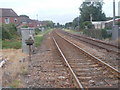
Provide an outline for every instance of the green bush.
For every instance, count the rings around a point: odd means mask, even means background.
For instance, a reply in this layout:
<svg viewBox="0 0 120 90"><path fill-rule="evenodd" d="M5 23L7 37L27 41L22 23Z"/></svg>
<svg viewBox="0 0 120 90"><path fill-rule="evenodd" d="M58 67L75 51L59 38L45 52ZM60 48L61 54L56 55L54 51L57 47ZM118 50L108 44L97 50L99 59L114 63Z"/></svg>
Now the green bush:
<svg viewBox="0 0 120 90"><path fill-rule="evenodd" d="M37 36L35 36L35 45L36 47L40 46L41 43L43 39L43 38L42 34L41 36L39 35Z"/></svg>
<svg viewBox="0 0 120 90"><path fill-rule="evenodd" d="M1 33L2 31L2 40L9 39L9 40L14 38L18 37L16 26L13 24L2 24L2 26L0 30Z"/></svg>
<svg viewBox="0 0 120 90"><path fill-rule="evenodd" d="M18 35L16 26L13 24L4 24L0 25L0 32L1 38L0 38L2 41L2 46L3 50L5 47L6 49L9 48L20 49L21 47L21 43L20 36Z"/></svg>
<svg viewBox="0 0 120 90"><path fill-rule="evenodd" d="M26 25L24 26L21 27L23 28L28 28L28 26Z"/></svg>
<svg viewBox="0 0 120 90"><path fill-rule="evenodd" d="M40 29L38 28L36 28L35 31L35 35L38 35L40 33Z"/></svg>
<svg viewBox="0 0 120 90"><path fill-rule="evenodd" d="M87 21L83 22L82 26L84 29L88 28L86 29L90 29L94 27L94 26L90 21Z"/></svg>
<svg viewBox="0 0 120 90"><path fill-rule="evenodd" d="M47 34L51 31L53 30L51 28L50 30L46 30L43 32L39 32L38 35L35 36L35 45L36 47L40 46L43 40L43 36Z"/></svg>
<svg viewBox="0 0 120 90"><path fill-rule="evenodd" d="M83 34L85 34L90 37L98 39L104 39L112 37L111 36L109 33L108 35L106 29L97 30L93 29L85 29L83 32Z"/></svg>

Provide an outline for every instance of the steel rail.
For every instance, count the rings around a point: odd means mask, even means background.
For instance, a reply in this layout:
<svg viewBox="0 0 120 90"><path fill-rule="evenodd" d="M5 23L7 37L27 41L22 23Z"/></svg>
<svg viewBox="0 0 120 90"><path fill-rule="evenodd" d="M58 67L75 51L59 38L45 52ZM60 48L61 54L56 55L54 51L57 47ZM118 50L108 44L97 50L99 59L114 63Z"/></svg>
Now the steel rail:
<svg viewBox="0 0 120 90"><path fill-rule="evenodd" d="M73 76L74 79L77 85L77 87L81 89L82 90L84 90L83 86L80 82L76 75L72 69L69 63L68 62L68 61L60 48L54 37L52 37L56 46L57 46L57 48L62 56L64 60L70 71Z"/></svg>
<svg viewBox="0 0 120 90"><path fill-rule="evenodd" d="M118 54L120 53L119 50L120 47L115 45L103 42L104 41L94 40L94 39L82 36L73 34L67 32L63 32L69 35L70 37L71 35L76 37L76 39L80 39L78 40L91 44L100 48L105 49L108 51L111 51ZM82 41L79 37L89 40L93 41L97 43L101 43L101 44L110 46L111 47L117 48L117 51L103 47L104 46L97 45L93 43L83 40Z"/></svg>
<svg viewBox="0 0 120 90"><path fill-rule="evenodd" d="M87 37L74 34L68 33L70 32L64 32L75 36L76 36L80 37L94 41L100 43L111 46L118 48L120 48L120 46L108 43L98 40L91 38Z"/></svg>
<svg viewBox="0 0 120 90"><path fill-rule="evenodd" d="M102 62L100 63L106 66L118 74L118 77L120 77L120 71L106 63L100 59L94 56L88 52L78 46L72 42L64 38L56 32L55 32L57 35L63 39L77 48L92 58L100 62Z"/></svg>

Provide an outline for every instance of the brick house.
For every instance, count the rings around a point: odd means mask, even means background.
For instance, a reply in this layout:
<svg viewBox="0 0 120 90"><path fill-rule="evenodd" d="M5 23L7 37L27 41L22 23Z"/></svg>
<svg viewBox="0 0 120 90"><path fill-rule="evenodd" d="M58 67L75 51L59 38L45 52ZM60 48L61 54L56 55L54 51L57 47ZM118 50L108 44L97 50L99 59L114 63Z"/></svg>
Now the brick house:
<svg viewBox="0 0 120 90"><path fill-rule="evenodd" d="M27 26L33 28L39 28L41 26L41 22L37 20L33 20L28 17L30 16L24 15L20 15L19 17L19 21L20 23L18 27L16 28L22 28L20 27Z"/></svg>
<svg viewBox="0 0 120 90"><path fill-rule="evenodd" d="M26 24L30 22L32 20L28 17L30 16L24 15L20 15L19 18L20 23L22 23Z"/></svg>
<svg viewBox="0 0 120 90"><path fill-rule="evenodd" d="M36 20L31 20L29 24L30 27L39 28L41 25L40 21Z"/></svg>
<svg viewBox="0 0 120 90"><path fill-rule="evenodd" d="M19 24L19 17L12 9L6 8L0 8L0 23L3 23L8 24L13 23L17 25Z"/></svg>

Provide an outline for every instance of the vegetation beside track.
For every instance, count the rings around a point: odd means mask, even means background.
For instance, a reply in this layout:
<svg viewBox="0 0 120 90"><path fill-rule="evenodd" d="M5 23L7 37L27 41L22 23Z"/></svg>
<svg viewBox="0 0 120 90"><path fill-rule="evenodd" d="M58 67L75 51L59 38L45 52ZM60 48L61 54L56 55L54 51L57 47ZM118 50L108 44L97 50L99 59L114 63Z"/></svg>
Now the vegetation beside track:
<svg viewBox="0 0 120 90"><path fill-rule="evenodd" d="M38 30L35 36L35 45L36 47L40 46L43 40L44 35L49 33L49 32L53 30L54 29L49 29L42 32L40 30L38 33Z"/></svg>
<svg viewBox="0 0 120 90"><path fill-rule="evenodd" d="M69 29L63 29L66 31L72 33L78 34L82 34L84 32L75 30Z"/></svg>
<svg viewBox="0 0 120 90"><path fill-rule="evenodd" d="M16 49L20 49L21 47L21 40L18 40L14 39L12 40L3 40L2 43L2 49L7 49L11 48Z"/></svg>
<svg viewBox="0 0 120 90"><path fill-rule="evenodd" d="M1 25L0 26L0 36L1 34L0 41L0 48L3 49L11 49L9 48L16 49L20 49L22 44L20 35L17 33L17 29L15 25L13 24L3 24ZM41 43L43 39L43 36L52 30L50 29L44 31L43 32L39 30L35 30L35 35L36 33L35 40L35 46L38 47Z"/></svg>
<svg viewBox="0 0 120 90"><path fill-rule="evenodd" d="M79 34L83 34L88 36L89 37L90 37L102 40L107 39L111 39L111 37L112 35L107 33L107 30L105 29L98 30L92 29L85 29L80 31L68 29L63 29L66 31L72 33Z"/></svg>
<svg viewBox="0 0 120 90"><path fill-rule="evenodd" d="M0 40L0 44L3 50L4 49L12 48L15 49L20 49L21 47L21 41L20 36L17 32L17 29L15 25L13 24L4 24L0 25L0 31L1 35Z"/></svg>

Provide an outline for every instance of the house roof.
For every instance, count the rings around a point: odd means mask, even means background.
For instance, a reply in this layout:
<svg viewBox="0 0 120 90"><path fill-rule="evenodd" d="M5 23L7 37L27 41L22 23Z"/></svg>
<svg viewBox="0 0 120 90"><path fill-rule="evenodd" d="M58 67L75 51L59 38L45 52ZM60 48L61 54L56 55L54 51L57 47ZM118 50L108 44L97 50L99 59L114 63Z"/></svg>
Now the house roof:
<svg viewBox="0 0 120 90"><path fill-rule="evenodd" d="M0 8L0 16L5 17L17 17L18 16L12 9L8 8Z"/></svg>
<svg viewBox="0 0 120 90"><path fill-rule="evenodd" d="M20 23L21 22L26 22L28 23L32 20L30 18L22 16L19 16Z"/></svg>

